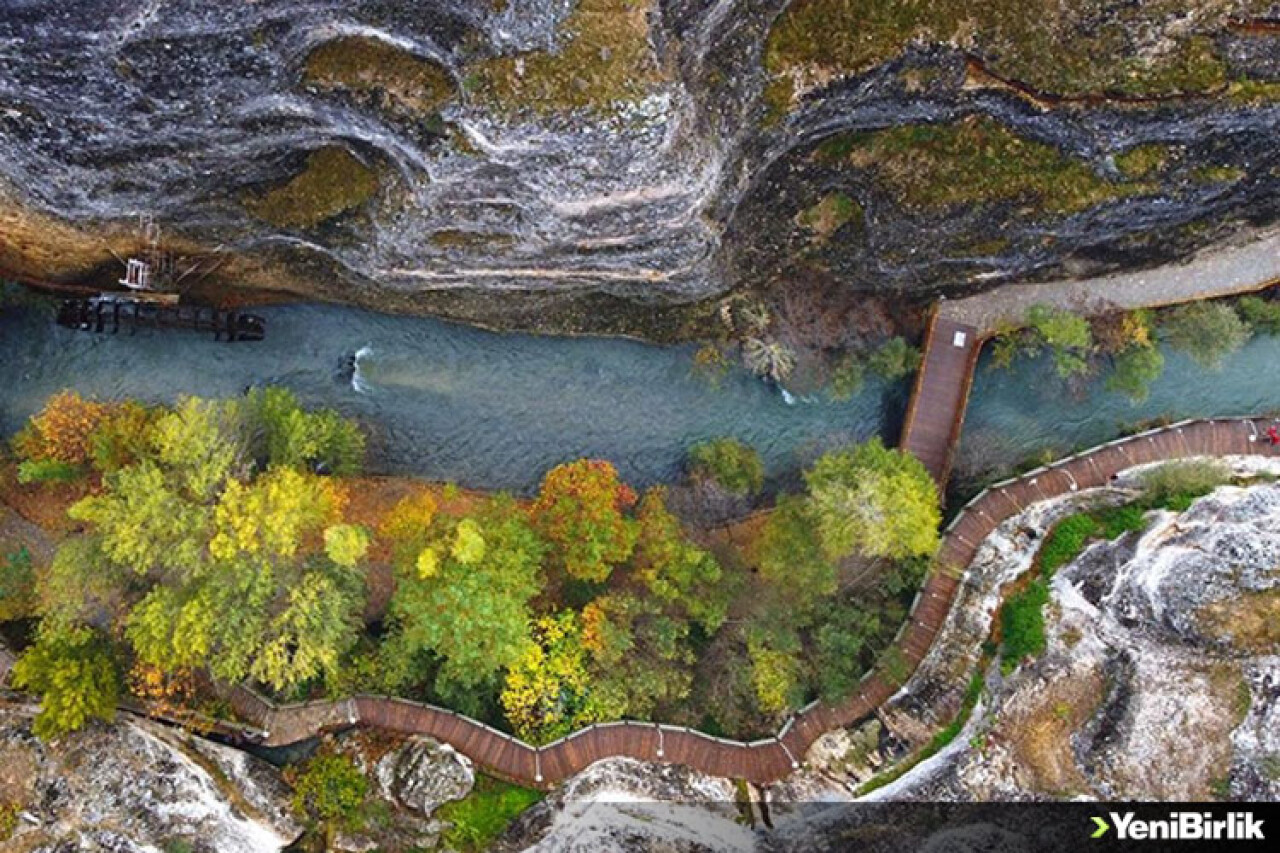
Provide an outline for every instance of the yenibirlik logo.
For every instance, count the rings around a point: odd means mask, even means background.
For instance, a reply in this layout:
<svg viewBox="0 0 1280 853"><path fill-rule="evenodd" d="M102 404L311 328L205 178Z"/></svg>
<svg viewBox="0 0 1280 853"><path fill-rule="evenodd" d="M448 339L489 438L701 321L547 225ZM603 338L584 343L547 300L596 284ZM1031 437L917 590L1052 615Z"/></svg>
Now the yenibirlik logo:
<svg viewBox="0 0 1280 853"><path fill-rule="evenodd" d="M1090 838L1102 838L1114 826L1116 839L1124 840L1265 840L1262 819L1256 819L1251 812L1230 812L1221 818L1215 818L1212 812L1170 812L1167 819L1138 819L1133 812L1108 812L1111 823L1101 817L1092 816L1095 828Z"/></svg>

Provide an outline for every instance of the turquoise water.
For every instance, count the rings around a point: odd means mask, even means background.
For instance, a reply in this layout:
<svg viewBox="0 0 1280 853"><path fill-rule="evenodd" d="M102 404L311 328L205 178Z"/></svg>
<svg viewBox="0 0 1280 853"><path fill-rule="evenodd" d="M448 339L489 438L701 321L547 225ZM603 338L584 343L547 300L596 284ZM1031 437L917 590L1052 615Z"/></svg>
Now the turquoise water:
<svg viewBox="0 0 1280 853"><path fill-rule="evenodd" d="M1140 403L1106 389L1103 377L1071 384L1056 377L1049 356L1017 360L1009 370L992 369L989 353L983 353L975 379L956 463L957 474L994 467L998 463L1013 465L1048 448L1055 456L1110 440L1141 422L1163 417L1181 418L1257 414L1280 410L1280 381L1276 380L1280 361L1280 338L1261 334L1223 361L1220 370L1206 370L1184 355L1165 348L1166 372L1151 386L1149 398Z"/></svg>
<svg viewBox="0 0 1280 853"><path fill-rule="evenodd" d="M387 473L409 473L480 488L531 489L549 467L582 456L610 459L629 482L639 486L676 479L689 445L708 438L732 434L759 448L773 476L794 472L827 447L877 434L895 440L908 392L906 384L870 381L859 396L840 404L825 399L788 403L778 389L736 369L715 388L691 374L693 348L652 346L618 339L582 339L497 334L429 319L397 317L331 306L303 305L260 310L268 322L265 342L230 344L183 332L140 332L136 337L97 335L57 328L45 311L7 308L0 315L0 362L6 382L0 394L0 432L11 433L54 392L66 386L102 399L133 397L162 403L183 394L232 396L257 383L292 387L307 404L331 406L360 420L371 433L371 469Z"/></svg>
<svg viewBox="0 0 1280 853"><path fill-rule="evenodd" d="M691 374L693 348L656 346L615 339L582 339L497 334L429 319L396 317L338 307L307 305L264 309L269 335L262 343L228 344L182 332L149 332L135 336L98 336L55 327L47 310L7 307L0 315L0 362L6 382L0 394L0 432L11 433L54 392L67 386L102 399L172 400L182 394L228 397L258 383L292 387L308 404L331 406L362 421L371 434L371 468L376 472L414 474L482 488L532 489L548 467L585 455L612 460L629 481L640 486L676 479L690 444L721 435L735 435L760 449L774 477L792 475L825 448L877 434L896 442L907 395L906 383L869 382L860 395L842 404L823 399L788 403L778 389L740 370L732 371L716 389ZM1013 465L1047 449L1057 454L1109 440L1137 422L1160 417L1214 416L1280 410L1280 338L1259 336L1212 373L1179 353L1167 352L1166 371L1143 404L1105 390L1102 378L1070 384L1055 377L1049 358L1020 359L1008 370L992 370L985 355L977 371L956 468L958 478Z"/></svg>

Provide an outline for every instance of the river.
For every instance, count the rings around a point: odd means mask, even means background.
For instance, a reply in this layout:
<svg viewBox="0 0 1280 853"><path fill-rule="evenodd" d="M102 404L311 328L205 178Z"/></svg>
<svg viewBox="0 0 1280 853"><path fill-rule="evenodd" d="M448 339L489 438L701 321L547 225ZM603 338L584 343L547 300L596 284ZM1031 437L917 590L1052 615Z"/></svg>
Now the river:
<svg viewBox="0 0 1280 853"><path fill-rule="evenodd" d="M371 433L371 471L412 474L478 488L531 491L550 466L583 456L610 459L627 481L639 487L677 478L688 448L700 440L732 434L760 450L772 476L789 475L830 446L879 434L892 442L899 430L908 390L906 384L870 381L856 398L839 404L826 399L788 403L777 389L739 369L731 370L716 387L691 373L693 346L651 346L622 339L545 337L494 333L431 319L392 316L333 306L301 305L259 309L268 326L264 342L231 344L176 331L101 336L58 328L43 309L7 308L0 314L0 358L5 384L0 396L0 433L11 434L58 389L71 388L100 399L135 398L164 403L184 394L218 397L234 395L255 384L279 384L295 390L306 404L332 407L359 420Z"/></svg>
<svg viewBox="0 0 1280 853"><path fill-rule="evenodd" d="M788 403L777 389L736 368L715 387L692 373L692 346L653 346L625 340L498 334L436 320L392 316L333 306L299 305L263 309L269 336L261 343L229 344L182 332L141 332L136 336L100 336L58 328L44 308L6 308L0 315L0 358L6 385L0 396L0 431L9 435L55 391L68 387L104 400L131 397L165 403L182 394L229 397L256 383L291 387L307 404L329 406L358 419L371 433L370 470L450 480L469 487L530 491L548 467L584 455L612 460L627 480L639 486L676 479L689 445L708 438L732 434L760 449L772 476L787 478L828 447L877 435L896 441L908 392L906 384L871 380L854 399L839 403L822 398ZM1280 410L1280 385L1272 374L1280 359L1280 339L1259 335L1212 373L1176 352L1167 352L1167 369L1141 405L1106 390L1102 378L1070 386L1054 376L1049 358L1019 359L1010 370L993 370L985 354L975 378L957 465L957 473L1010 465L1047 450L1057 455L1114 438L1134 423L1162 416L1213 416Z"/></svg>

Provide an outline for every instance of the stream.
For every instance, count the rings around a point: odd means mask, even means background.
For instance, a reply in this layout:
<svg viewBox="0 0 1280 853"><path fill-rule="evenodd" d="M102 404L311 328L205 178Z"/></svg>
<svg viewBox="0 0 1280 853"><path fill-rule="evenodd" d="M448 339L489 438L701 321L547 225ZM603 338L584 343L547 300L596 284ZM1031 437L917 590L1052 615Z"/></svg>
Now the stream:
<svg viewBox="0 0 1280 853"><path fill-rule="evenodd" d="M97 398L169 402L183 394L217 397L236 395L253 385L276 384L292 388L308 406L329 406L357 419L370 431L370 471L454 481L467 487L531 491L547 468L584 455L613 461L625 479L639 487L677 479L689 446L709 438L732 434L760 450L772 477L788 479L826 448L878 434L894 443L900 429L909 385L870 380L857 396L839 404L823 397L788 402L778 389L735 367L715 386L691 372L693 346L655 346L620 339L545 337L494 333L431 319L390 316L334 306L298 305L263 309L269 333L262 343L229 344L187 333L143 331L134 336L93 335L55 327L45 308L6 308L0 315L0 359L7 382L0 400L0 433L11 434L56 391L67 387ZM1178 352L1166 352L1166 371L1140 405L1106 389L1103 377L1069 385L1055 377L1048 357L1017 360L1010 370L993 370L986 354L977 369L956 468L959 477L1016 463L1047 450L1057 455L1112 439L1137 423L1154 418L1229 415L1280 410L1280 384L1269 377L1280 360L1280 338L1258 336L1211 373Z"/></svg>

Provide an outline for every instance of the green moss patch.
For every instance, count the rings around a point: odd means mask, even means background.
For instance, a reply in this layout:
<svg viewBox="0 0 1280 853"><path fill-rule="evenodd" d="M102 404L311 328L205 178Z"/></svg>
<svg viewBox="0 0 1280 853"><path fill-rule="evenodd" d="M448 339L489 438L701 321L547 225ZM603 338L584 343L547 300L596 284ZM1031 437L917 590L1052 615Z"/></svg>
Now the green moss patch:
<svg viewBox="0 0 1280 853"><path fill-rule="evenodd" d="M1117 168L1128 179L1140 179L1150 177L1164 169L1174 157L1176 151L1170 146L1154 143L1137 146L1115 156L1114 160Z"/></svg>
<svg viewBox="0 0 1280 853"><path fill-rule="evenodd" d="M259 195L245 197L245 205L255 216L279 227L292 228L312 227L365 204L378 192L379 182L376 173L343 147L330 146L310 152L302 170L285 183Z"/></svg>
<svg viewBox="0 0 1280 853"><path fill-rule="evenodd" d="M1139 3L1110 0L991 0L979 4L952 0L794 0L775 23L768 38L765 61L771 73L810 76L864 72L899 55L912 41L954 44L983 58L993 73L1045 92L1066 95L1115 94L1127 96L1155 96L1212 91L1227 84L1227 68L1214 49L1213 38L1226 30L1233 18L1265 14L1270 0L1149 0Z"/></svg>
<svg viewBox="0 0 1280 853"><path fill-rule="evenodd" d="M563 26L562 43L554 52L533 52L490 59L476 65L468 77L468 87L477 97L512 110L528 107L541 112L570 111L576 109L604 110L617 102L636 101L647 95L663 76L650 41L649 16L653 12L654 0L579 0Z"/></svg>
<svg viewBox="0 0 1280 853"><path fill-rule="evenodd" d="M471 793L461 800L445 803L433 816L451 824L444 834L444 839L450 848L465 853L486 850L498 839L515 818L542 799L540 792L481 775L477 777L476 783Z"/></svg>
<svg viewBox="0 0 1280 853"><path fill-rule="evenodd" d="M953 124L899 126L875 132L844 135L828 140L817 150L820 159L845 160L855 166L867 168L907 207L938 209L963 204L1017 201L1033 204L1051 213L1066 214L1081 211L1108 200L1145 191L1141 185L1111 182L1099 176L1085 164L1070 158L1053 147L1019 137L988 117L971 117Z"/></svg>
<svg viewBox="0 0 1280 853"><path fill-rule="evenodd" d="M797 219L798 224L809 231L820 241L824 241L835 232L852 221L862 223L863 211L856 201L844 193L834 192L826 195L816 204L800 213Z"/></svg>
<svg viewBox="0 0 1280 853"><path fill-rule="evenodd" d="M447 70L437 63L380 40L366 37L353 36L334 39L315 48L305 60L303 83L328 89L342 90L375 99L385 108L397 107L424 114L435 113L457 93L454 83Z"/></svg>

